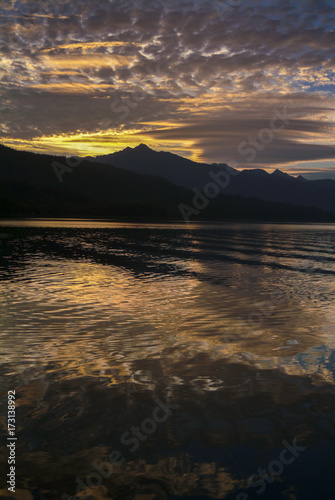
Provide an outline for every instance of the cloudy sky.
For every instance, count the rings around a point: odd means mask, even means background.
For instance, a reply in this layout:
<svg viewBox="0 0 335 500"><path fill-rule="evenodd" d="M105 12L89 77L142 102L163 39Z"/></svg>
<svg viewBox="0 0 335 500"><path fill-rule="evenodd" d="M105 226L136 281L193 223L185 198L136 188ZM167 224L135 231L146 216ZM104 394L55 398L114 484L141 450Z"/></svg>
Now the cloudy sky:
<svg viewBox="0 0 335 500"><path fill-rule="evenodd" d="M335 177L335 101L334 97L335 31L335 0L25 0L1 0L0 8L1 36L0 40L1 62L0 139L2 143L20 149L80 156L110 153L143 142L154 149L171 151L198 161L225 162L247 168L261 167L271 171L277 167L294 174L302 173L309 177Z"/></svg>

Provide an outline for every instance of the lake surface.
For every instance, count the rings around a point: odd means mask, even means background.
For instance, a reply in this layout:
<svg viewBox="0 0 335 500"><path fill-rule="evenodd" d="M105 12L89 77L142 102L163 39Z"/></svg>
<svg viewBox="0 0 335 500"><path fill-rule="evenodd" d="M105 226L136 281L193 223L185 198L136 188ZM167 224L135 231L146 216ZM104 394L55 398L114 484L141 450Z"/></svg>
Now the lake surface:
<svg viewBox="0 0 335 500"><path fill-rule="evenodd" d="M99 221L61 220L0 221L0 378L3 391L16 390L16 498L22 499L66 499L78 493L78 498L129 500L204 499L250 500L256 498L298 500L335 499L334 476L335 448L335 225L219 224L141 224ZM7 397L1 402L1 436L7 439ZM1 467L8 472L8 448L2 447ZM5 474L1 475L1 495L7 495Z"/></svg>

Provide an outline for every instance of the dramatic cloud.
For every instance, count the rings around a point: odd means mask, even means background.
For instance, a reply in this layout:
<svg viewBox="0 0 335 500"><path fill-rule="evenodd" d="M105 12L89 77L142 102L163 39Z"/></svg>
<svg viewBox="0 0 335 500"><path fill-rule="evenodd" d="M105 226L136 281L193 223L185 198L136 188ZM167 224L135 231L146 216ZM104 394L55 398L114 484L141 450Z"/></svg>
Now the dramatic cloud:
<svg viewBox="0 0 335 500"><path fill-rule="evenodd" d="M2 36L0 41L2 86L0 107L1 117L0 133L2 142L19 148L70 154L105 154L142 141L155 148L172 150L202 161L237 161L241 166L273 168L279 165L286 170L325 171L329 177L335 164L334 118L335 2L326 0L165 0L3 0L0 9ZM271 128L274 113L285 111L291 116L281 127ZM251 155L250 147L257 152Z"/></svg>

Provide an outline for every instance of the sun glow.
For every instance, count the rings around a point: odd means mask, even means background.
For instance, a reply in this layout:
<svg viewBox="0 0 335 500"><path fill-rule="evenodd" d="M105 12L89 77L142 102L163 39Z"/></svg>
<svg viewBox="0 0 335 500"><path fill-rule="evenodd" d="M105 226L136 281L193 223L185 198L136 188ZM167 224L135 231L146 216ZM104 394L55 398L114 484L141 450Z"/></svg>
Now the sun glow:
<svg viewBox="0 0 335 500"><path fill-rule="evenodd" d="M103 131L95 133L78 133L67 135L66 134L37 137L29 140L11 139L4 140L3 143L7 146L22 150L29 150L37 153L54 154L69 156L83 156L109 154L123 149L132 144L135 146L141 141L136 137L132 140L131 135L138 132L134 130L129 133L121 133L119 132L107 133Z"/></svg>
<svg viewBox="0 0 335 500"><path fill-rule="evenodd" d="M65 156L80 156L80 157L110 154L119 151L128 147L135 147L141 143L144 143L156 150L163 150L172 152L188 158L194 161L198 161L202 150L195 148L193 141L174 141L170 139L164 140L160 138L150 137L150 132L136 129L126 131L113 130L85 133L80 132L73 134L65 134L37 137L27 140L12 138L7 138L2 140L2 144L16 149L46 154L53 154Z"/></svg>

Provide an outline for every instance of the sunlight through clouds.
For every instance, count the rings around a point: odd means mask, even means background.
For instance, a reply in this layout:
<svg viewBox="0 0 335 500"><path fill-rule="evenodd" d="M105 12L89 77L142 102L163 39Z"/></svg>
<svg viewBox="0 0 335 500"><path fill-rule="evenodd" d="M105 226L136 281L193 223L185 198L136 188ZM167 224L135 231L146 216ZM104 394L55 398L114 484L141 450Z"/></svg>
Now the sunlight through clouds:
<svg viewBox="0 0 335 500"><path fill-rule="evenodd" d="M288 126L279 136L278 147L259 153L256 164L244 165L250 167L257 166L284 165L288 170L298 161L306 162L306 149L312 161L335 161L332 121L335 119L334 78L335 13L328 2L280 1L264 2L260 0L239 2L233 7L224 11L220 2L182 0L163 2L156 0L127 0L74 2L49 0L35 3L25 0L3 2L0 12L3 34L1 43L2 115L1 142L9 145L13 140L34 151L41 140L49 152L68 152L68 144L61 139L56 143L46 138L74 137L78 133L94 139L101 124L106 124L110 139L123 137L120 143L128 144L134 132L148 141L165 143L167 131L176 153L181 149L191 156L207 161L223 162L235 155L236 159L243 164L243 159L238 157L238 144L259 132L258 126L269 121L273 108L289 107L297 116L294 127ZM94 144L90 141L87 147L81 142L78 148L79 154L94 153ZM109 146L96 141L96 153ZM212 132L212 141L203 140L209 127ZM188 131L186 137L179 134L186 126ZM240 127L241 120L245 121L247 127ZM231 135L235 140L229 144Z"/></svg>

